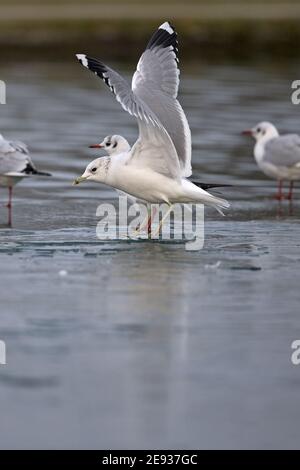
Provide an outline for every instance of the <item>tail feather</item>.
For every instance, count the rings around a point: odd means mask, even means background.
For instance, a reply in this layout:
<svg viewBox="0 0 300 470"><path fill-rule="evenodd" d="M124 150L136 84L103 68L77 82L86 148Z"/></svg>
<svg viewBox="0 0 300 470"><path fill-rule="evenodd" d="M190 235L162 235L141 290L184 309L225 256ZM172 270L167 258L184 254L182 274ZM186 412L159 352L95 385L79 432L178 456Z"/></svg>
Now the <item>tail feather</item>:
<svg viewBox="0 0 300 470"><path fill-rule="evenodd" d="M201 194L201 198L203 203L207 205L215 208L220 214L224 216L224 214L222 210L229 209L230 205L230 203L226 200L225 199L214 196L208 193Z"/></svg>

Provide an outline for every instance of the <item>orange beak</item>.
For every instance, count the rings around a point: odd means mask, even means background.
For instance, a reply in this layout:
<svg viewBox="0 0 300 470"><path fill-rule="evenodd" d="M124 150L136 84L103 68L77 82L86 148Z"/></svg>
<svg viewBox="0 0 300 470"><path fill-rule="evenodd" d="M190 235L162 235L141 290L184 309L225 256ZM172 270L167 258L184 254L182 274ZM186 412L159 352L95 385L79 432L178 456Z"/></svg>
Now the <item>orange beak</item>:
<svg viewBox="0 0 300 470"><path fill-rule="evenodd" d="M104 146L100 144L93 144L88 147L90 148L103 148Z"/></svg>

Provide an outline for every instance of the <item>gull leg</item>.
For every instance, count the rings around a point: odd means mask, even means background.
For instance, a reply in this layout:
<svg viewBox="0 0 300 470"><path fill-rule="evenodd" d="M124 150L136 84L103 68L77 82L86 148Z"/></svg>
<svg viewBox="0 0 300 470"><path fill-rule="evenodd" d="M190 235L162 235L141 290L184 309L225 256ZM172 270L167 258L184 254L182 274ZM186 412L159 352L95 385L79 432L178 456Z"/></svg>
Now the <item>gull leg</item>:
<svg viewBox="0 0 300 470"><path fill-rule="evenodd" d="M8 191L9 189L9 196L7 206L6 206L8 210L8 225L11 226L12 224L12 186L9 186Z"/></svg>
<svg viewBox="0 0 300 470"><path fill-rule="evenodd" d="M284 196L283 197L282 186L282 180L278 180L278 190L276 196L275 194L275 199L279 200L280 201L282 200Z"/></svg>
<svg viewBox="0 0 300 470"><path fill-rule="evenodd" d="M158 235L163 224L165 220L168 216L171 210L172 210L173 204L168 203L169 207L168 211L166 213L159 224L159 226L157 230L155 231L154 236Z"/></svg>
<svg viewBox="0 0 300 470"><path fill-rule="evenodd" d="M152 207L150 204L150 214L148 220L148 228L147 226L148 232L148 237L151 238L152 230L151 232L152 220L152 216L154 217L156 213L156 208L153 209L153 213L152 211Z"/></svg>
<svg viewBox="0 0 300 470"><path fill-rule="evenodd" d="M137 226L135 231L134 231L133 235L136 236L141 232L143 228L147 226L146 224L148 224L148 216L149 218L148 214L145 219L144 219L142 223Z"/></svg>
<svg viewBox="0 0 300 470"><path fill-rule="evenodd" d="M294 182L292 181L290 181L289 194L288 192L287 199L291 201L292 201L293 197L293 192Z"/></svg>

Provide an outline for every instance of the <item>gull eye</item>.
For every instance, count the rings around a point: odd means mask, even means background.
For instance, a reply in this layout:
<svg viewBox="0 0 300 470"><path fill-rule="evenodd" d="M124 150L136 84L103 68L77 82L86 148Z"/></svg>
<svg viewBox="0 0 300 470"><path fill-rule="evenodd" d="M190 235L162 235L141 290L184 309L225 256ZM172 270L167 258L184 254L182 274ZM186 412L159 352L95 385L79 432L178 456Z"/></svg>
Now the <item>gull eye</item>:
<svg viewBox="0 0 300 470"><path fill-rule="evenodd" d="M94 173L97 171L97 168L95 167L91 169L91 172Z"/></svg>
<svg viewBox="0 0 300 470"><path fill-rule="evenodd" d="M257 128L257 132L260 133L261 132L261 128Z"/></svg>
<svg viewBox="0 0 300 470"><path fill-rule="evenodd" d="M113 145L113 148L116 148L117 144L117 143L116 141Z"/></svg>
<svg viewBox="0 0 300 470"><path fill-rule="evenodd" d="M110 146L111 144L112 143L108 142L107 141L106 146Z"/></svg>

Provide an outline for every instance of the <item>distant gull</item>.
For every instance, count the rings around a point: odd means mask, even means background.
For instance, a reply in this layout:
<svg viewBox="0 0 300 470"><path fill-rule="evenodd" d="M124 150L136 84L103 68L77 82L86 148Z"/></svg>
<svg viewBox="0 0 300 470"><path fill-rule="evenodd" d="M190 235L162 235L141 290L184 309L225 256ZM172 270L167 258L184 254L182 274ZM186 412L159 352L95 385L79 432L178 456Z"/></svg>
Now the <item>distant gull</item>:
<svg viewBox="0 0 300 470"><path fill-rule="evenodd" d="M79 53L77 57L81 64L92 71L105 82L126 111L137 118L139 129L139 138L130 150L117 155L98 158L88 165L83 175L75 180L75 185L87 180L103 183L130 194L135 197L149 203L167 203L170 207L175 203L202 203L213 207L220 211L229 207L229 203L223 199L213 196L187 179L192 174L191 161L191 135L186 117L177 99L179 76L177 53L177 35L170 23L164 22L153 35L139 61L130 86L118 73L100 61Z"/></svg>
<svg viewBox="0 0 300 470"><path fill-rule="evenodd" d="M267 176L278 180L278 191L275 197L279 200L284 199L283 188L283 181L289 181L289 191L286 199L293 200L293 186L295 181L300 179L300 136L296 134L292 134L280 135L274 125L268 122L261 122L251 129L243 131L243 134L252 136L256 141L254 148L254 156L258 166Z"/></svg>
<svg viewBox="0 0 300 470"><path fill-rule="evenodd" d="M9 197L7 205L8 211L8 225L12 225L12 192L13 186L26 177L35 175L50 176L50 174L38 171L30 158L28 149L26 145L19 141L6 141L0 133L0 187L7 187L9 192Z"/></svg>

